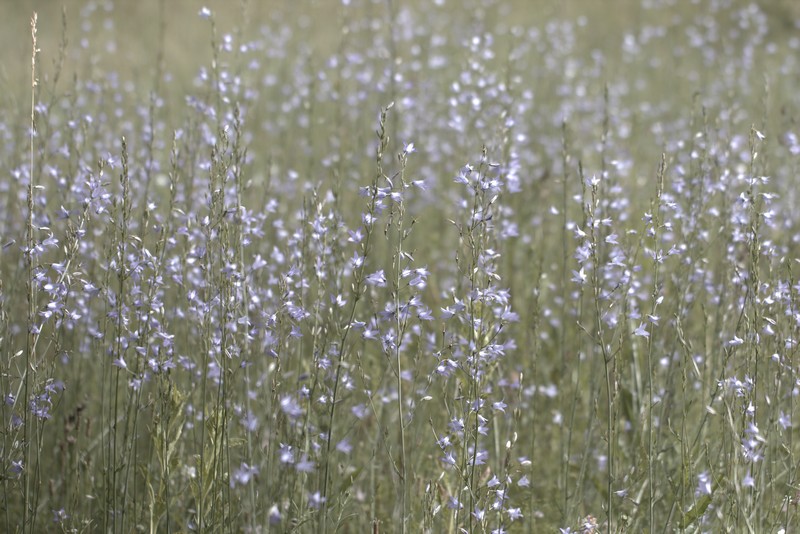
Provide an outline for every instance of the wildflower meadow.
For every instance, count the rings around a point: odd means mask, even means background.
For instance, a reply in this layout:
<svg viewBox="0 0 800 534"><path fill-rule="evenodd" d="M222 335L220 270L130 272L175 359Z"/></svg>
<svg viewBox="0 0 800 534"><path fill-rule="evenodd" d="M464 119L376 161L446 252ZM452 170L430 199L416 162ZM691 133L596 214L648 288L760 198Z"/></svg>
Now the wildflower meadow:
<svg viewBox="0 0 800 534"><path fill-rule="evenodd" d="M12 533L553 533L796 532L800 529L800 438L800 227L800 10L792 0L261 0L68 0L2 1L0 95L0 531Z"/></svg>

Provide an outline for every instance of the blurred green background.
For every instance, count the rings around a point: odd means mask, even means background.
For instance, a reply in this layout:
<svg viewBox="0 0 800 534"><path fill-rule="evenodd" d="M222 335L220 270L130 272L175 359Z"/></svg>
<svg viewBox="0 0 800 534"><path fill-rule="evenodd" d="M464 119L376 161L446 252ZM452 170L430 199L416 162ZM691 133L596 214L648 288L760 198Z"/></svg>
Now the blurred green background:
<svg viewBox="0 0 800 534"><path fill-rule="evenodd" d="M30 56L30 17L35 10L39 15L39 38L44 77L57 54L62 36L62 9L66 16L66 33L69 59L65 65L67 73L81 73L88 69L113 67L122 76L142 82L151 82L159 54L163 50L163 62L178 79L192 76L200 65L207 63L210 55L209 24L197 15L204 5L212 10L220 32L241 31L244 36L254 35L267 20L275 18L298 28L307 38L307 44L317 50L328 50L339 41L341 1L335 0L202 0L143 0L127 2L73 0L66 2L46 0L5 0L0 3L3 15L0 25L0 83L6 97L27 94ZM645 24L666 22L650 20L654 11L645 9L642 4L673 4L668 10L660 9L657 13L672 12L674 17L689 16L698 10L697 2L649 0L512 0L494 3L492 16L499 27L539 25L548 20L585 18L589 30L579 38L587 40L577 48L599 49L612 59L619 50L623 28L638 28ZM800 34L794 21L800 20L800 3L793 0L760 1L759 6L770 18L770 28ZM453 23L463 23L482 4L493 3L449 0L447 4L453 11ZM413 0L401 2L423 12L434 0ZM373 10L387 10L392 0L375 0L366 4ZM731 4L745 6L752 2L733 0ZM394 0L394 9L402 3Z"/></svg>

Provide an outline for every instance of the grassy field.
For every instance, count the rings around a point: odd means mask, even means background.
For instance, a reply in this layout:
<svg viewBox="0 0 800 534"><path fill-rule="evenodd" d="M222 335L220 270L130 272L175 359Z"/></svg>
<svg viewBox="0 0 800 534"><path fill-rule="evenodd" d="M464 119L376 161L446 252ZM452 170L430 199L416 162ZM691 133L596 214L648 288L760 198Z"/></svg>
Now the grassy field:
<svg viewBox="0 0 800 534"><path fill-rule="evenodd" d="M798 185L800 173L800 12L793 2L626 0L607 1L372 0L68 2L2 2L0 85L0 417L0 530L11 532L487 533L714 532L790 533L800 529L800 442L793 439L800 386L800 219Z"/></svg>

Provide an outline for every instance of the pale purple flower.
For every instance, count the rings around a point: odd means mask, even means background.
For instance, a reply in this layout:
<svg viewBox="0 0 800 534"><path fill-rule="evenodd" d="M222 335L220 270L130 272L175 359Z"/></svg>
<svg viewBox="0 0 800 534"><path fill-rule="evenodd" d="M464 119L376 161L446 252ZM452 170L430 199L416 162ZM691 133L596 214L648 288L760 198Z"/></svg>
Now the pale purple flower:
<svg viewBox="0 0 800 534"><path fill-rule="evenodd" d="M383 269L382 269L367 276L365 280L367 284L378 287L385 287L387 283L387 280L385 275Z"/></svg>
<svg viewBox="0 0 800 534"><path fill-rule="evenodd" d="M295 466L297 472L305 473L309 473L314 471L316 465L313 461L309 459L308 455L304 453L300 459Z"/></svg>
<svg viewBox="0 0 800 534"><path fill-rule="evenodd" d="M280 399L280 406L283 412L291 419L296 419L303 415L303 411L300 405L294 397L286 395Z"/></svg>
<svg viewBox="0 0 800 534"><path fill-rule="evenodd" d="M241 485L247 485L259 472L258 466L251 466L246 463L242 463L234 472L233 476L230 483L231 487L233 487L238 484Z"/></svg>
<svg viewBox="0 0 800 534"><path fill-rule="evenodd" d="M444 456L440 459L445 464L449 466L453 466L456 465L456 461L457 461L455 453L452 451L446 451Z"/></svg>
<svg viewBox="0 0 800 534"><path fill-rule="evenodd" d="M735 335L734 336L731 340L729 340L727 344L732 347L739 346L743 344L745 340Z"/></svg>
<svg viewBox="0 0 800 534"><path fill-rule="evenodd" d="M699 474L698 477L698 482L695 491L695 496L698 497L704 495L711 495L712 491L712 487L711 480L709 473L707 471Z"/></svg>
<svg viewBox="0 0 800 534"><path fill-rule="evenodd" d="M280 524L282 518L279 510L277 505L273 504L270 508L268 513L269 521L270 525L274 526Z"/></svg>
<svg viewBox="0 0 800 534"><path fill-rule="evenodd" d="M523 518L523 515L520 508L516 507L518 508L509 508L506 512L508 516L510 521L514 521Z"/></svg>
<svg viewBox="0 0 800 534"><path fill-rule="evenodd" d="M571 281L583 285L587 280L587 275L584 268L582 266L579 271L572 271L572 276Z"/></svg>
<svg viewBox="0 0 800 534"><path fill-rule="evenodd" d="M634 334L636 336L644 337L645 338L649 338L649 332L648 332L645 324L644 323L640 323L638 327L635 329Z"/></svg>
<svg viewBox="0 0 800 534"><path fill-rule="evenodd" d="M505 402L501 401L497 401L492 404L493 409L497 411L505 413L505 409L508 405Z"/></svg>
<svg viewBox="0 0 800 534"><path fill-rule="evenodd" d="M293 464L295 459L293 447L282 443L279 446L279 462L286 464Z"/></svg>
<svg viewBox="0 0 800 534"><path fill-rule="evenodd" d="M349 440L345 438L338 442L336 446L336 450L345 454L351 454L353 447Z"/></svg>
<svg viewBox="0 0 800 534"><path fill-rule="evenodd" d="M323 496L319 491L314 492L308 495L309 506L314 509L319 509L326 502L327 498Z"/></svg>
<svg viewBox="0 0 800 534"><path fill-rule="evenodd" d="M793 426L792 423L791 418L786 414L782 411L780 413L780 418L779 416L778 422L782 429L785 430Z"/></svg>
<svg viewBox="0 0 800 534"><path fill-rule="evenodd" d="M53 522L56 523L61 523L67 519L69 518L69 516L66 512L64 508L62 508L58 510L52 510L53 514Z"/></svg>

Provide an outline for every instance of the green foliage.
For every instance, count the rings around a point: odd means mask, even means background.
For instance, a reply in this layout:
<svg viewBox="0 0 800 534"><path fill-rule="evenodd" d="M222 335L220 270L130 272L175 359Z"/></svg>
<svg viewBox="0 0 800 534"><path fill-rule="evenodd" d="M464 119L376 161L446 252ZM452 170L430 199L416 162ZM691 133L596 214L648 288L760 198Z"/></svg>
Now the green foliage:
<svg viewBox="0 0 800 534"><path fill-rule="evenodd" d="M26 3L10 3L0 45L27 58L18 67L10 51L2 66L0 220L0 508L0 530L11 532L522 532L791 531L796 528L798 365L797 255L798 92L794 3L615 1L530 3L524 0L212 2L208 14L189 1L154 0L135 3L87 2L58 13L49 3L39 17L38 41L31 43Z"/></svg>

